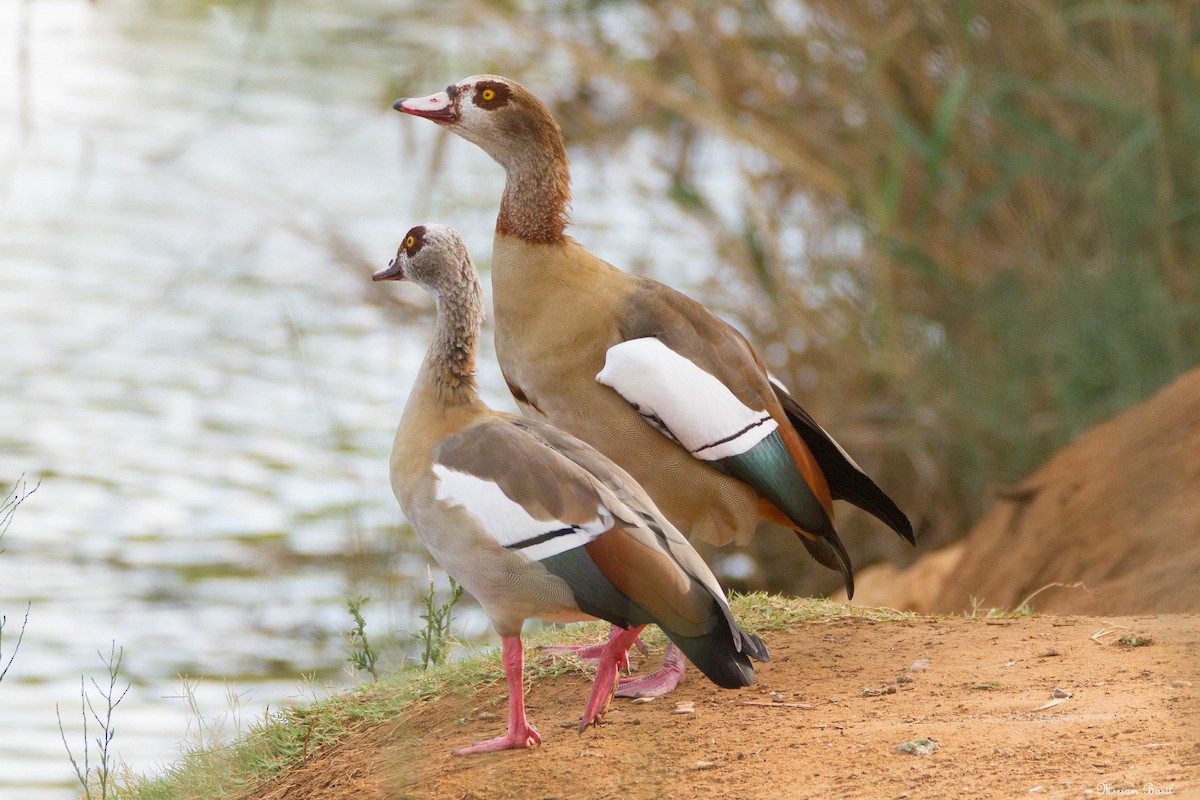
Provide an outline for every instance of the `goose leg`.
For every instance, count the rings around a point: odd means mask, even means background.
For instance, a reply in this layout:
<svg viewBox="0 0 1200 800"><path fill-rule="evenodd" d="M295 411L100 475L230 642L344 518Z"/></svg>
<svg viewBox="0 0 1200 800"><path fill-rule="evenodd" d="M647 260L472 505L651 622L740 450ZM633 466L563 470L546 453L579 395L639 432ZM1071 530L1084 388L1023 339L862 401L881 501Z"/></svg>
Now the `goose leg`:
<svg viewBox="0 0 1200 800"><path fill-rule="evenodd" d="M617 687L619 670L628 665L628 651L645 626L644 625L625 630L620 628L620 633L609 640L599 661L596 677L579 726L580 734L587 726L599 723L612 698Z"/></svg>
<svg viewBox="0 0 1200 800"><path fill-rule="evenodd" d="M523 646L519 635L502 636L502 659L508 687L508 728L506 734L471 746L453 751L453 755L464 755L474 753L534 747L542 742L539 734L526 718L523 691Z"/></svg>
<svg viewBox="0 0 1200 800"><path fill-rule="evenodd" d="M600 644L588 646L576 645L562 645L546 646L539 648L542 652L552 655L567 653L573 654L584 663L595 664L599 662L607 646L607 642ZM625 630L613 624L610 629L609 642ZM644 656L646 652L646 647L639 637L634 644Z"/></svg>
<svg viewBox="0 0 1200 800"><path fill-rule="evenodd" d="M656 697L666 695L675 689L682 678L685 668L686 659L681 650L673 643L668 643L662 667L655 673L620 680L615 696L632 698L641 697Z"/></svg>

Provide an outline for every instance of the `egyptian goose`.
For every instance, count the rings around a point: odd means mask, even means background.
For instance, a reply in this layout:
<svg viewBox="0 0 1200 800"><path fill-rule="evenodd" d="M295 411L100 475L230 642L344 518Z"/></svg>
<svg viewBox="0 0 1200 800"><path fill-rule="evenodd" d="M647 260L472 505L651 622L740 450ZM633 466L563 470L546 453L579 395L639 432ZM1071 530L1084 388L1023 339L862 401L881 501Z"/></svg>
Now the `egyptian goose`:
<svg viewBox="0 0 1200 800"><path fill-rule="evenodd" d="M599 721L612 696L629 648L645 625L654 622L718 686L734 688L752 684L756 678L749 658L766 661L769 655L760 638L739 628L716 579L692 547L627 473L587 444L543 422L491 410L480 399L475 380L476 345L485 311L477 272L458 233L442 225L412 227L389 266L373 275L374 280L410 280L429 291L436 299L437 317L433 339L397 429L390 464L393 490L403 510L432 556L476 598L502 638L502 659L509 691L509 720L506 734L455 752L462 754L538 745L541 737L526 718L523 696L521 626L528 617L564 622L601 617L621 629L605 646L579 729Z"/></svg>
<svg viewBox="0 0 1200 800"><path fill-rule="evenodd" d="M658 282L626 273L592 255L564 232L569 220L570 180L568 159L559 128L547 107L525 87L501 76L471 76L431 96L396 100L394 109L432 121L481 147L506 170L506 183L496 224L492 266L496 351L506 383L524 414L548 421L589 443L631 473L679 529L717 544L748 541L761 518L793 528L816 561L841 571L849 595L853 595L852 564L834 528L832 499L845 499L874 515L911 543L916 543L907 517L767 371L746 337L695 301ZM670 691L679 675L663 674L663 680L622 689L621 695Z"/></svg>

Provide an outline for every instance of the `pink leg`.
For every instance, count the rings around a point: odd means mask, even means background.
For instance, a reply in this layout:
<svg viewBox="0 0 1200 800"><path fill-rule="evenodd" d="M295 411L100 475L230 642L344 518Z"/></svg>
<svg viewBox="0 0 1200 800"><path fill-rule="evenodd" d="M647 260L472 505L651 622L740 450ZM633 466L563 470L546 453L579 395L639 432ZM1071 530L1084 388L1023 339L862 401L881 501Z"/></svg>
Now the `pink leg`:
<svg viewBox="0 0 1200 800"><path fill-rule="evenodd" d="M639 626L628 630L617 629L621 632L609 640L599 662L596 677L579 726L580 733L590 725L599 723L612 698L617 685L619 670L628 666L628 651L645 626Z"/></svg>
<svg viewBox="0 0 1200 800"><path fill-rule="evenodd" d="M519 634L511 636L502 636L502 659L508 687L508 728L505 735L464 748L452 751L454 755L464 755L474 753L533 747L541 742L540 735L528 722L526 717L523 693L523 648Z"/></svg>
<svg viewBox="0 0 1200 800"><path fill-rule="evenodd" d="M675 689L683 676L686 660L684 655L674 643L669 643L664 658L663 666L656 673L621 680L615 695L619 697L656 697L666 695Z"/></svg>
<svg viewBox="0 0 1200 800"><path fill-rule="evenodd" d="M569 653L573 654L583 662L593 664L598 663L604 653L607 643L588 646L563 645L557 646L546 646L539 648L542 652L552 654ZM609 642L625 630L613 624L610 629ZM644 656L646 649L640 638L635 641L635 645Z"/></svg>

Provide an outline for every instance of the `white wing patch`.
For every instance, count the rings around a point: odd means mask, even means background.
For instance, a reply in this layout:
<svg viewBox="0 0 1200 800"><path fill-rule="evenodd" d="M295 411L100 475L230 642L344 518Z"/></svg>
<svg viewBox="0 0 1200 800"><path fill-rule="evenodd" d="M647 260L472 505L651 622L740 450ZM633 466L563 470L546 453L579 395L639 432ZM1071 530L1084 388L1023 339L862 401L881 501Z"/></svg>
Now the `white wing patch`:
<svg viewBox="0 0 1200 800"><path fill-rule="evenodd" d="M746 406L718 379L655 338L639 338L614 345L607 351L605 368L595 377L598 382L610 386L656 427L666 428L670 435L699 459L714 461L745 453L776 430L779 426L766 411L756 411Z"/></svg>
<svg viewBox="0 0 1200 800"><path fill-rule="evenodd" d="M614 520L608 509L598 504L596 517L582 525L573 525L556 520L540 520L535 518L520 504L509 498L494 482L435 463L432 469L437 479L436 496L438 500L462 507L479 521L480 527L503 547L523 554L533 560L540 561L590 542L612 527Z"/></svg>

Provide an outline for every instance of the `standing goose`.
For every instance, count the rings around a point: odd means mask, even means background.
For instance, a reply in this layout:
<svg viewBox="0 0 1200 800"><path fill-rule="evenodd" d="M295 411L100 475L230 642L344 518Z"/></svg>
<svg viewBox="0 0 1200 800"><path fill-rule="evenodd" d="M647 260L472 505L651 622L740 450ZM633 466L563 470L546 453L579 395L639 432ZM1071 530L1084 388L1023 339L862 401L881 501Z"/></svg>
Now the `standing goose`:
<svg viewBox="0 0 1200 800"><path fill-rule="evenodd" d="M627 650L647 623L655 623L716 684L729 689L750 685L756 678L749 657L765 662L769 656L761 640L736 625L718 582L701 558L628 474L585 443L542 422L493 411L480 400L475 381L476 345L485 310L478 275L458 232L441 225L412 227L389 266L373 275L374 280L411 280L435 296L437 311L435 333L398 427L390 463L392 487L403 511L434 558L476 598L502 638L502 659L509 691L509 720L506 734L454 752L464 754L538 745L541 737L526 718L523 696L521 626L530 616L558 622L603 618L621 630L605 644L579 729L599 721L616 688L618 671L627 664Z"/></svg>
<svg viewBox="0 0 1200 800"><path fill-rule="evenodd" d="M833 499L845 499L877 517L910 543L916 543L907 517L767 371L746 337L695 301L656 281L628 274L594 256L564 232L569 220L570 181L568 159L559 128L546 106L524 86L500 76L471 76L431 96L397 100L394 109L431 120L482 148L506 170L506 183L496 224L492 265L496 351L506 383L524 414L547 421L591 444L630 473L678 528L717 544L748 542L761 518L792 528L818 563L841 571L849 595L853 595L852 565L833 525ZM661 694L673 689L683 668L677 653L668 653L666 670L622 688L619 695Z"/></svg>

